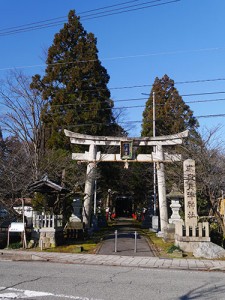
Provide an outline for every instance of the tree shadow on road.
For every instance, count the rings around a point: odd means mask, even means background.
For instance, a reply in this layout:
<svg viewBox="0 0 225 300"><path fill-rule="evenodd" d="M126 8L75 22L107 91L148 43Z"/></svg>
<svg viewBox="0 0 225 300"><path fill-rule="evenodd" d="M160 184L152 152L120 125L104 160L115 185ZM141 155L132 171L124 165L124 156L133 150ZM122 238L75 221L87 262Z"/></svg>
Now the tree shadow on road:
<svg viewBox="0 0 225 300"><path fill-rule="evenodd" d="M211 283L207 284L206 284L192 290L179 298L181 300L201 299L224 299L224 296L222 296L225 292L225 286L221 284L219 285Z"/></svg>

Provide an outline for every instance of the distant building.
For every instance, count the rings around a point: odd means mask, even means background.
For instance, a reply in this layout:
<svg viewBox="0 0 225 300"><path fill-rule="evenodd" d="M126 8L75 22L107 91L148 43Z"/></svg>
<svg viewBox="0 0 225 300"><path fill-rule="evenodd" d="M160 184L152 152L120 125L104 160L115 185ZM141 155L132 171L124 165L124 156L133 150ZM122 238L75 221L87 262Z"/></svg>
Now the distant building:
<svg viewBox="0 0 225 300"><path fill-rule="evenodd" d="M28 226L31 225L32 225L33 217L32 199L30 198L17 198L14 204L13 209L22 217L24 211L24 213L25 219Z"/></svg>

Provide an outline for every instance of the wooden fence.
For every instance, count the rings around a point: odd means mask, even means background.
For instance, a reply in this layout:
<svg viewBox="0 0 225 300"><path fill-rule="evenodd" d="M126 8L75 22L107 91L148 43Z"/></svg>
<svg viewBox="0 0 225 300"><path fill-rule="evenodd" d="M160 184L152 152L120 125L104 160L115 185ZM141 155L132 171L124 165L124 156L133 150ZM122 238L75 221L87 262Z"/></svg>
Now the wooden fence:
<svg viewBox="0 0 225 300"><path fill-rule="evenodd" d="M63 221L63 216L61 215L57 215L51 214L53 215L48 214L50 215L34 215L33 218L33 227L36 228L40 229L43 228L54 228L54 229L62 227Z"/></svg>

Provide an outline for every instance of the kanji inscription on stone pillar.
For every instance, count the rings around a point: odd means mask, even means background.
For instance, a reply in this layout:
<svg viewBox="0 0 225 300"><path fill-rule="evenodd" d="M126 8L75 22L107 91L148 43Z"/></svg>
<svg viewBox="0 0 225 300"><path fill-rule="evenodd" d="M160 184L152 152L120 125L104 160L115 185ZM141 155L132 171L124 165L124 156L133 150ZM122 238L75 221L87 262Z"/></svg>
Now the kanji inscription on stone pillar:
<svg viewBox="0 0 225 300"><path fill-rule="evenodd" d="M185 224L189 226L197 226L197 209L196 190L196 186L195 165L195 161L191 159L186 159L183 164L184 176L184 195L185 215Z"/></svg>

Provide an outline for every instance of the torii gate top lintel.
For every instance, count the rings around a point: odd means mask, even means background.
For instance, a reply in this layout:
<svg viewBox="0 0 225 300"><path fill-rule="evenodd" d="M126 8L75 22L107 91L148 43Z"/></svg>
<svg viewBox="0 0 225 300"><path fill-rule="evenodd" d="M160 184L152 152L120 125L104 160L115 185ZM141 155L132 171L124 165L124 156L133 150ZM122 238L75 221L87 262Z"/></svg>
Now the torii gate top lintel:
<svg viewBox="0 0 225 300"><path fill-rule="evenodd" d="M70 137L70 142L76 144L89 145L93 144L98 145L109 145L120 146L121 141L132 141L136 144L140 146L148 146L165 145L169 145L182 144L182 139L188 137L189 131L187 130L176 134L163 136L151 137L133 137L135 138L123 136L125 137L105 136L95 136L82 134L69 131L65 129L64 132L66 136Z"/></svg>

